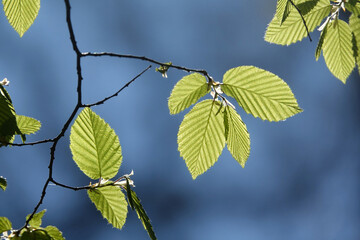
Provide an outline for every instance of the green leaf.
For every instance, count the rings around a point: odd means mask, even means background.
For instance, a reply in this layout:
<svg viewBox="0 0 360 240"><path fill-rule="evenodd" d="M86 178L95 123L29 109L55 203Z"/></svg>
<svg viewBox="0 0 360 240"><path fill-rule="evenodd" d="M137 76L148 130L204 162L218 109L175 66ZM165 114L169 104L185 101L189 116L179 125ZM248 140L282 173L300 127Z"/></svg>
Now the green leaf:
<svg viewBox="0 0 360 240"><path fill-rule="evenodd" d="M245 164L249 156L250 152L250 138L246 126L243 122L241 118L237 113L232 107L226 106L224 114L225 114L224 118L225 122L224 122L227 129L226 136L227 147L230 152L235 159L240 163L242 167L245 167Z"/></svg>
<svg viewBox="0 0 360 240"><path fill-rule="evenodd" d="M132 193L129 182L129 180L126 176L125 180L126 178L126 190L129 204L132 209L133 210L134 210L134 206Z"/></svg>
<svg viewBox="0 0 360 240"><path fill-rule="evenodd" d="M298 11L291 11L285 21L280 26L276 15L269 24L265 36L265 41L282 45L289 45L296 42L301 40L308 35L302 19ZM322 0L314 1L312 0L301 3L297 5L302 13L309 31L312 32L330 12L331 6L328 0ZM314 8L314 3L317 5Z"/></svg>
<svg viewBox="0 0 360 240"><path fill-rule="evenodd" d="M255 117L259 117L264 120L273 121L285 120L285 119L294 115L302 111L299 107L297 101L288 85L276 75L270 72L253 66L242 66L228 70L224 75L222 89L224 93L236 99L238 103L247 113L251 113Z"/></svg>
<svg viewBox="0 0 360 240"><path fill-rule="evenodd" d="M354 1L345 2L345 8L349 11L353 13L354 15L359 16L360 14L360 2L355 1L357 0L352 0Z"/></svg>
<svg viewBox="0 0 360 240"><path fill-rule="evenodd" d="M194 73L184 77L175 85L169 98L168 104L170 112L170 114L176 114L182 111L198 101L198 100L209 92L208 85L205 77L198 73Z"/></svg>
<svg viewBox="0 0 360 240"><path fill-rule="evenodd" d="M139 219L140 219L142 223L150 238L150 239L155 240L157 239L155 235L155 233L151 224L151 222L146 212L141 204L141 202L139 198L138 198L136 194L133 190L129 190L131 191L132 200L134 204L135 209Z"/></svg>
<svg viewBox="0 0 360 240"><path fill-rule="evenodd" d="M45 209L40 212L34 214L33 218L29 221L29 225L34 228L39 228L41 226L42 222L42 218L44 215L46 211L46 209ZM26 220L28 220L31 214L29 214L28 216L27 214Z"/></svg>
<svg viewBox="0 0 360 240"><path fill-rule="evenodd" d="M0 93L0 142L5 144L8 143L16 132L20 132L18 129L16 121L15 112L14 108L12 104L5 96Z"/></svg>
<svg viewBox="0 0 360 240"><path fill-rule="evenodd" d="M352 42L352 34L349 25L345 22L339 19L330 23L327 28L327 34L324 40L323 53L325 61L329 69L333 75L339 79L344 83L346 83L346 79L348 78L352 71L355 66L355 61Z"/></svg>
<svg viewBox="0 0 360 240"><path fill-rule="evenodd" d="M41 229L33 231L25 231L21 236L21 240L51 240L51 238L47 233L45 230Z"/></svg>
<svg viewBox="0 0 360 240"><path fill-rule="evenodd" d="M0 177L0 188L4 191L5 191L7 187L7 183L6 178L5 178L1 176Z"/></svg>
<svg viewBox="0 0 360 240"><path fill-rule="evenodd" d="M89 177L93 179L100 179L98 178L110 179L116 175L120 167L122 160L122 154L119 140L113 129L102 119L89 108L85 108L79 115L75 121L71 129L70 140L70 147L74 160L80 169Z"/></svg>
<svg viewBox="0 0 360 240"><path fill-rule="evenodd" d="M327 26L324 26L326 27L322 30L318 43L315 54L316 60L317 62L319 58L320 57L323 46L323 44L327 31Z"/></svg>
<svg viewBox="0 0 360 240"><path fill-rule="evenodd" d="M41 125L41 123L37 120L33 118L21 115L16 115L17 126L18 126L22 134L32 134L36 132L40 129Z"/></svg>
<svg viewBox="0 0 360 240"><path fill-rule="evenodd" d="M12 225L8 218L4 217L0 217L0 234L6 231L8 231L12 229Z"/></svg>
<svg viewBox="0 0 360 240"><path fill-rule="evenodd" d="M275 14L280 24L280 25L285 21L289 14L292 6L289 0L278 0L277 5L276 13Z"/></svg>
<svg viewBox="0 0 360 240"><path fill-rule="evenodd" d="M103 217L107 219L109 223L113 225L116 228L121 229L125 223L127 214L127 203L124 195L121 191L119 187L113 186L106 186L108 187L103 187L95 189L88 190L88 195L91 200L95 205L98 210L102 213Z"/></svg>
<svg viewBox="0 0 360 240"><path fill-rule="evenodd" d="M21 37L29 28L33 23L37 16L40 8L40 0L4 0L2 1L4 8L5 14L10 24Z"/></svg>
<svg viewBox="0 0 360 240"><path fill-rule="evenodd" d="M224 114L216 114L221 105L218 101L208 100L204 100L194 106L192 110L187 114L185 116L180 126L178 134L178 147L180 154L184 159L187 166L193 178L194 179L201 174L208 170L216 162L222 151L225 145Z"/></svg>
<svg viewBox="0 0 360 240"><path fill-rule="evenodd" d="M353 43L354 52L354 56L356 59L359 70L359 74L360 72L359 64L360 62L359 50L360 48L360 18L355 16L356 15L352 14L349 19L349 24L351 31L352 31L354 40Z"/></svg>
<svg viewBox="0 0 360 240"><path fill-rule="evenodd" d="M54 226L48 226L44 229L51 238L51 240L64 240L64 237L62 236L62 232L57 228Z"/></svg>

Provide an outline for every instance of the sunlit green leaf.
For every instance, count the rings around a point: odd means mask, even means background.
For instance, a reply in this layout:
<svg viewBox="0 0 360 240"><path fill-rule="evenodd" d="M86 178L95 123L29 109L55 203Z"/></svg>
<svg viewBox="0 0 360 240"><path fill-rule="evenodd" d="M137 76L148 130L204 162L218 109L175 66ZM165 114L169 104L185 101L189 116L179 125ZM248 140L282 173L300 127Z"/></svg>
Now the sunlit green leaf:
<svg viewBox="0 0 360 240"><path fill-rule="evenodd" d="M224 75L222 89L224 93L236 99L238 103L247 113L251 113L255 117L259 117L264 120L275 121L283 120L296 114L302 111L299 107L297 101L288 85L276 75L265 70L252 66L242 66L228 70Z"/></svg>
<svg viewBox="0 0 360 240"><path fill-rule="evenodd" d="M224 122L224 114L217 114L220 104L218 101L208 100L204 100L194 106L192 110L187 114L185 116L180 126L178 134L178 147L180 154L184 159L187 166L194 180L199 175L206 171L216 162L222 151L225 145Z"/></svg>
<svg viewBox="0 0 360 240"><path fill-rule="evenodd" d="M89 108L85 108L79 115L75 121L71 129L70 140L70 146L73 157L74 160L81 170L89 177L93 179L98 179L101 177L105 179L110 179L116 175L122 162L122 156L121 147L118 138L113 129L102 119Z"/></svg>
<svg viewBox="0 0 360 240"><path fill-rule="evenodd" d="M226 137L227 147L230 152L235 159L240 163L242 167L245 167L245 164L249 156L250 152L250 138L246 126L243 122L241 118L237 113L232 107L227 106L226 105L224 115L225 124L229 130L226 133Z"/></svg>
<svg viewBox="0 0 360 240"><path fill-rule="evenodd" d="M32 134L36 132L40 129L41 125L41 123L37 120L33 118L25 116L20 115L16 115L16 118L17 124L22 134Z"/></svg>
<svg viewBox="0 0 360 240"><path fill-rule="evenodd" d="M265 40L271 43L274 43L282 45L288 45L296 42L301 40L308 35L302 19L298 11L293 10L289 14L285 21L280 26L276 15L269 24L265 36ZM304 2L297 5L302 13L309 31L312 32L330 12L331 8L330 2L327 0L320 0L316 1L311 0ZM315 8L314 3L316 3Z"/></svg>
<svg viewBox="0 0 360 240"><path fill-rule="evenodd" d="M292 6L289 0L278 0L277 5L276 13L275 14L280 24L280 25L285 21L289 14Z"/></svg>
<svg viewBox="0 0 360 240"><path fill-rule="evenodd" d="M209 92L207 83L206 78L202 75L198 73L194 73L184 77L175 85L169 98L168 104L170 112L170 114L176 114L182 111L190 106L196 102L207 93Z"/></svg>
<svg viewBox="0 0 360 240"><path fill-rule="evenodd" d="M4 191L5 191L7 187L7 183L6 178L5 178L1 176L0 177L0 188Z"/></svg>
<svg viewBox="0 0 360 240"><path fill-rule="evenodd" d="M8 218L4 217L0 217L0 235L3 232L8 231L12 229L12 225Z"/></svg>
<svg viewBox="0 0 360 240"><path fill-rule="evenodd" d="M146 212L141 204L141 201L133 190L129 190L131 191L132 202L133 200L135 210L136 210L138 217L141 221L150 238L150 239L155 240L157 239L153 230L153 226L152 228L151 222ZM129 198L129 193L128 196Z"/></svg>
<svg viewBox="0 0 360 240"><path fill-rule="evenodd" d="M3 4L5 13L9 22L18 34L22 37L23 35L29 28L33 23L37 16L40 8L40 0L2 0Z"/></svg>
<svg viewBox="0 0 360 240"><path fill-rule="evenodd" d="M46 211L46 209L45 209L40 212L34 214L33 218L29 221L29 225L34 228L39 228L41 226L42 222L42 218L44 215ZM29 214L28 216L27 214L26 220L28 220L31 214Z"/></svg>
<svg viewBox="0 0 360 240"><path fill-rule="evenodd" d="M92 189L88 190L88 195L91 200L95 205L98 210L102 213L103 217L107 219L109 223L113 225L116 228L121 229L125 223L127 214L127 203L124 195L121 191L119 187L113 186L101 187L103 188Z"/></svg>
<svg viewBox="0 0 360 240"><path fill-rule="evenodd" d="M323 53L325 61L329 69L333 75L339 79L344 83L352 71L355 66L355 61L352 42L352 34L349 25L345 22L341 20L336 20L329 24L327 28L327 34L324 40Z"/></svg>
<svg viewBox="0 0 360 240"><path fill-rule="evenodd" d="M354 56L356 59L359 71L360 74L360 66L359 68L360 62L360 56L359 52L360 48L360 18L355 16L356 15L352 14L349 19L349 25L351 30L353 34L354 39L353 44L354 52Z"/></svg>
<svg viewBox="0 0 360 240"><path fill-rule="evenodd" d="M57 228L54 226L48 226L44 229L51 238L51 240L64 240L64 237L62 236L62 232Z"/></svg>
<svg viewBox="0 0 360 240"><path fill-rule="evenodd" d="M327 26L326 26L321 33L318 43L315 54L316 60L317 62L319 58L320 57L323 46L323 44L327 31Z"/></svg>

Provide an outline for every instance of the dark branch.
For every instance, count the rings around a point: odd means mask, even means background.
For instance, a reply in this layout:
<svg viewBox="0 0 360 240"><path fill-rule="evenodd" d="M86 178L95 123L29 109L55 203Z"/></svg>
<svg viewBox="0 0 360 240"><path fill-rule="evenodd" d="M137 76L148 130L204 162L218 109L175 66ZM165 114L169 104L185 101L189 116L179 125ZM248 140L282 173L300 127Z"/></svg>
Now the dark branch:
<svg viewBox="0 0 360 240"><path fill-rule="evenodd" d="M86 52L81 54L83 55L81 56L86 57L88 56L97 57L105 56L123 58L132 59L136 59L149 62L152 63L162 66L167 66L167 67L185 71L188 72L195 72L200 73L206 76L208 76L208 74L206 70L198 69L194 69L188 68L181 66L174 65L154 60L144 56L138 56L126 54L120 54L105 52Z"/></svg>
<svg viewBox="0 0 360 240"><path fill-rule="evenodd" d="M54 142L54 139L47 139L43 140L34 142L24 143L19 144L13 143L7 143L7 145L14 146L25 146L36 145L44 143Z"/></svg>
<svg viewBox="0 0 360 240"><path fill-rule="evenodd" d="M114 97L118 96L119 93L127 87L138 78L142 75L148 70L151 68L151 65L150 65L140 73L131 80L125 84L122 88L120 88L117 92L110 96L105 98L104 99L92 104L85 104L81 106L83 107L90 107L103 104L108 100Z"/></svg>
<svg viewBox="0 0 360 240"><path fill-rule="evenodd" d="M312 37L311 39L310 33L307 26L306 22L299 8L294 4L293 0L289 0L289 1L295 8L298 12L299 13L302 20L307 33L308 37L310 41L311 43L312 41Z"/></svg>

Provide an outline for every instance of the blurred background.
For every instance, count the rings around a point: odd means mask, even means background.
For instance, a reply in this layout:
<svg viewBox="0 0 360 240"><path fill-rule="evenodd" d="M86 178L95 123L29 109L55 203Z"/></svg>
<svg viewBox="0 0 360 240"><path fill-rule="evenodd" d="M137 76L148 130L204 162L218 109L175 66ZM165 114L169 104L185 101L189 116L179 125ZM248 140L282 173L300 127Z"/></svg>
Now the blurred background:
<svg viewBox="0 0 360 240"><path fill-rule="evenodd" d="M360 126L360 79L356 70L344 85L328 71L322 56L317 63L314 56L319 33L312 32L313 42L306 39L288 47L269 44L262 39L275 10L277 1L225 0L139 1L89 0L85 1L71 1L74 31L81 51L104 51L145 56L164 62L172 61L176 65L205 69L219 82L228 69L243 65L254 65L277 74L289 84L304 112L282 122L272 123L256 119L237 108L247 126L251 139L251 154L244 169L233 159L226 148L215 165L194 181L177 149L177 130L186 112L171 116L167 107L167 100L174 84L188 73L170 69L167 80L155 71L156 65L115 98L92 109L109 123L119 136L124 158L118 176L134 171L135 189L152 221L159 240L276 239L360 239ZM62 0L42 1L38 18L21 40L8 23L2 12L0 18L0 79L7 77L11 82L7 89L11 96L18 114L34 117L42 122L42 128L37 134L28 137L28 142L56 137L76 104L76 82L75 55L72 49L65 20L65 6ZM76 192L51 185L40 209L47 209L42 225L56 225L67 239L149 239L134 211L130 211L124 229L113 229L95 208L84 192ZM35 146L0 148L0 174L8 179L8 189L4 192L0 191L0 216L7 216L16 228L22 227L26 215L32 212L40 197L42 188L48 174L49 144ZM83 63L83 103L92 103L112 94L149 65L145 61L105 58L84 58ZM63 183L74 186L87 185L90 181L73 162L69 146L69 130L57 147L53 178Z"/></svg>

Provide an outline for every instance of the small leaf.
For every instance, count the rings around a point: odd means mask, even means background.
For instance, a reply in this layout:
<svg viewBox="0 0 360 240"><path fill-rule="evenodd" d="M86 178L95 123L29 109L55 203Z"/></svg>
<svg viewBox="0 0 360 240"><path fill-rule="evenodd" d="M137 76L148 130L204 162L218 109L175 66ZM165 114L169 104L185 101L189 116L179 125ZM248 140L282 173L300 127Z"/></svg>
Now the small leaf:
<svg viewBox="0 0 360 240"><path fill-rule="evenodd" d="M228 149L234 158L240 163L242 167L245 167L245 164L249 156L250 152L250 138L246 126L243 122L241 118L233 108L226 105L224 115L225 121L228 126L228 131L226 136L227 146Z"/></svg>
<svg viewBox="0 0 360 240"><path fill-rule="evenodd" d="M184 159L189 171L194 179L201 174L208 170L218 159L225 145L224 114L216 114L221 105L218 101L208 100L204 100L194 106L192 110L187 114L185 116L179 128L178 137L178 147L180 154Z"/></svg>
<svg viewBox="0 0 360 240"><path fill-rule="evenodd" d="M29 225L34 228L39 228L41 226L42 222L42 218L44 215L46 211L46 209L45 209L40 212L34 214L33 218L29 221ZM31 214L29 214L28 216L27 214L26 220L28 220Z"/></svg>
<svg viewBox="0 0 360 240"><path fill-rule="evenodd" d="M74 160L80 169L89 177L93 179L100 179L98 178L110 179L116 175L120 167L122 160L122 155L120 143L116 134L112 128L102 119L89 108L85 108L79 115L75 121L71 129L70 140L70 147Z"/></svg>
<svg viewBox="0 0 360 240"><path fill-rule="evenodd" d="M323 53L326 64L333 75L339 79L344 83L346 83L346 79L348 78L352 71L355 66L355 59L353 55L352 34L349 25L345 22L339 19L330 23L327 28L327 34L324 40Z"/></svg>
<svg viewBox="0 0 360 240"><path fill-rule="evenodd" d="M150 238L150 239L155 240L157 239L155 235L155 233L151 224L151 222L147 214L142 205L140 200L136 194L133 190L129 190L131 191L131 195L133 200L135 209L139 219L140 219L142 223L144 228L147 232Z"/></svg>
<svg viewBox="0 0 360 240"><path fill-rule="evenodd" d="M132 193L129 182L129 180L126 176L125 180L126 178L126 186L127 196L129 203L129 204L131 207L133 211L134 209L133 197L131 193Z"/></svg>
<svg viewBox="0 0 360 240"><path fill-rule="evenodd" d="M0 143L4 143L5 144L10 142L14 134L20 131L17 126L14 107L13 106L11 102L5 96L0 93Z"/></svg>
<svg viewBox="0 0 360 240"><path fill-rule="evenodd" d="M8 231L12 229L12 225L8 218L4 217L0 217L0 234L6 231Z"/></svg>
<svg viewBox="0 0 360 240"><path fill-rule="evenodd" d="M51 238L51 240L64 240L64 237L62 236L62 232L57 228L54 226L48 226L44 229Z"/></svg>
<svg viewBox="0 0 360 240"><path fill-rule="evenodd" d="M265 41L272 43L283 45L289 45L296 42L301 40L308 35L302 19L298 11L291 11L285 21L280 26L276 15L269 24L265 36ZM328 0L319 0L315 1L311 0L309 1L303 2L297 5L303 15L304 18L309 31L312 32L330 12L331 6Z"/></svg>
<svg viewBox="0 0 360 240"><path fill-rule="evenodd" d="M37 16L40 8L40 0L3 0L5 14L9 22L18 34L22 37L23 35L29 28L33 23Z"/></svg>
<svg viewBox="0 0 360 240"><path fill-rule="evenodd" d="M88 190L88 195L91 200L95 205L98 210L102 213L103 217L107 219L109 223L113 225L116 228L121 229L125 223L127 214L127 203L124 195L121 191L119 187L113 186L106 186L108 187L103 187L95 189Z"/></svg>
<svg viewBox="0 0 360 240"><path fill-rule="evenodd" d="M255 117L259 117L264 120L273 121L280 121L292 116L302 111L299 107L297 101L288 85L276 75L265 70L252 66L242 66L228 70L224 75L222 89L224 93L236 99L238 103L247 113L251 113Z"/></svg>
<svg viewBox="0 0 360 240"><path fill-rule="evenodd" d="M16 115L16 118L17 124L22 134L32 134L36 132L40 129L41 125L41 123L37 120L33 118L25 116L20 115Z"/></svg>
<svg viewBox="0 0 360 240"><path fill-rule="evenodd" d="M327 26L324 26L326 27L322 30L319 40L316 50L315 54L316 60L317 62L319 58L320 57L322 48L323 48L323 44L327 31Z"/></svg>
<svg viewBox="0 0 360 240"><path fill-rule="evenodd" d="M40 230L30 231L25 231L21 236L21 240L52 240L50 236L49 236L45 230L39 229Z"/></svg>
<svg viewBox="0 0 360 240"><path fill-rule="evenodd" d="M7 187L7 183L6 178L5 178L1 176L0 177L0 188L4 191L5 191Z"/></svg>
<svg viewBox="0 0 360 240"><path fill-rule="evenodd" d="M198 100L209 92L207 83L206 78L202 75L198 73L194 73L184 77L175 85L169 98L168 104L170 112L170 114L176 114L182 111L198 101Z"/></svg>

